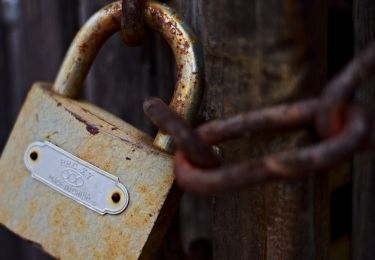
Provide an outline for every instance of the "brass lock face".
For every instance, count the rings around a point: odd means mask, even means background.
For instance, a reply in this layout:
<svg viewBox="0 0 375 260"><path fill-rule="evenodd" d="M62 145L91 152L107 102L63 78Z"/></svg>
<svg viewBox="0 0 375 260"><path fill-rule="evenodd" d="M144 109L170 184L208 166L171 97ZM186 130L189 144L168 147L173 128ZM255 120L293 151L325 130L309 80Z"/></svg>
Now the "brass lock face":
<svg viewBox="0 0 375 260"><path fill-rule="evenodd" d="M40 244L47 253L62 259L95 259L99 258L120 259L150 258L161 236L167 227L167 213L172 201L176 199L172 188L173 178L172 158L170 154L170 138L160 133L154 139L109 113L91 104L73 99L78 92L101 45L114 33L120 29L121 11L121 2L116 2L105 7L94 15L79 32L67 54L57 78L54 84L42 83L35 83L28 95L0 160L0 222L14 232L26 239ZM203 72L202 55L195 39L191 32L174 10L165 5L147 0L145 10L146 23L163 34L175 53L179 76L171 104L173 108L188 121L193 117L200 99ZM102 207L100 203L85 205L85 200L94 195L92 190L82 190L83 182L98 176L103 179L97 183L96 190L101 188L100 183L104 183L116 193L104 192L106 201L114 202L114 208ZM41 182L48 178L61 188L60 193ZM61 171L48 175L47 167ZM54 179L57 175L63 179ZM81 197L81 201L72 197ZM63 192L70 192L70 197Z"/></svg>

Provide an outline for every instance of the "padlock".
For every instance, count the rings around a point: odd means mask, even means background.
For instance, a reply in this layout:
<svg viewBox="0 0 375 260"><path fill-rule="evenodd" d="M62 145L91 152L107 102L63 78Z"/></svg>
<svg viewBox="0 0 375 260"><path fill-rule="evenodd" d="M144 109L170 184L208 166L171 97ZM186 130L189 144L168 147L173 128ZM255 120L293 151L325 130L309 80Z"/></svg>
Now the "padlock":
<svg viewBox="0 0 375 260"><path fill-rule="evenodd" d="M174 186L170 137L160 132L154 140L139 130L94 105L73 99L79 91L91 65L100 48L109 37L120 29L121 3L115 2L105 7L92 16L77 35L68 52L54 84L35 83L29 93L6 145L0 160L0 222L13 232L30 241L40 244L45 251L55 257L63 259L131 259L148 258L153 254L167 226L175 199ZM148 25L163 35L173 50L177 65L177 81L171 107L187 120L191 120L196 112L202 92L203 65L201 49L191 31L174 10L166 5L147 0L145 8L145 20Z"/></svg>

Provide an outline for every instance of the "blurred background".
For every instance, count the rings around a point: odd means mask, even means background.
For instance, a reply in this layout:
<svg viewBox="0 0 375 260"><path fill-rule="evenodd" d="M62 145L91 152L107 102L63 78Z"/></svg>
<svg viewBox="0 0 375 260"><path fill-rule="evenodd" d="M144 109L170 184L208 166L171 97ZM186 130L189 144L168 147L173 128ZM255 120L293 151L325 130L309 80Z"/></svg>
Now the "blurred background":
<svg viewBox="0 0 375 260"><path fill-rule="evenodd" d="M31 85L37 81L53 82L65 53L78 29L94 12L110 2L102 0L0 0L0 153L4 146ZM173 55L161 37L151 31L147 31L147 36L141 47L132 48L126 47L118 34L105 44L88 76L81 98L96 104L153 136L156 130L142 112L142 103L145 98L151 96L160 96L167 103L172 95L175 79L175 71ZM213 247L218 253L230 239L222 229L229 223L238 221L234 219L222 221L227 206L235 203L243 194L233 196L225 202L221 199L185 194L178 212L159 251L158 259L211 259ZM323 31L326 45L324 59L326 63L326 80L339 70L354 54L354 3L349 0L329 0L316 19L326 19L325 27L313 29ZM228 49L231 43L240 45L252 41L251 34L238 40L234 37L247 32L246 14L239 18L235 14L227 16L216 30L222 30L233 37L233 42L220 40L220 34L201 27L210 25L212 21L207 18L207 13L214 8L205 0L184 1L180 0L168 2L179 9L192 25L203 40L207 62L212 67L227 54L221 50ZM351 254L352 224L352 183L350 165L345 165L340 186L333 188L329 196L330 206L329 235L330 247L328 255L330 259L350 259ZM37 246L22 240L4 228L0 228L0 259L49 259ZM241 8L247 7L247 1L221 1L228 7L227 12L242 12ZM225 77L226 70L225 66L232 67L231 62L214 68L221 71L214 77ZM239 238L232 245L234 252L237 245L245 252L248 245ZM208 90L212 84L212 72L207 79ZM245 254L237 259L256 259ZM206 13L204 22L196 17ZM214 56L216 47L223 56ZM232 232L240 234L240 227L235 227ZM226 205L218 212L219 202ZM242 220L238 222L245 227L250 220L243 224ZM241 76L234 79L241 83ZM216 13L211 13L211 17L215 17ZM215 221L211 218L214 212ZM225 25L232 29L224 29ZM253 234L248 230L249 237Z"/></svg>

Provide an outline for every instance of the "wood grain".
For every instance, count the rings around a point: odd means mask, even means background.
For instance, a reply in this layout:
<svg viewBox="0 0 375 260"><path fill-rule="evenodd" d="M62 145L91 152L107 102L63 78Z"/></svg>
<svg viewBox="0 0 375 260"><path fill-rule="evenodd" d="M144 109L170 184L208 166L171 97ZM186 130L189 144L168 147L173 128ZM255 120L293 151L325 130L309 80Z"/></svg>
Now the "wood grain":
<svg viewBox="0 0 375 260"><path fill-rule="evenodd" d="M375 152L369 152L360 154L355 157L354 163L353 176L353 221L352 225L353 239L353 259L375 259L375 250L373 240L373 236L375 229L375 210L374 206L375 200L375 178L374 174L375 168ZM360 51L372 41L375 40L375 2L370 0L354 0L354 20L355 46L356 52ZM359 89L357 96L361 103L370 111L372 116L375 112L375 80L374 77L370 80Z"/></svg>
<svg viewBox="0 0 375 260"><path fill-rule="evenodd" d="M273 104L318 93L325 79L326 17L324 1L314 1L303 6L302 15L307 15L307 33L312 36L308 39L304 38L300 22L293 22L295 1L231 1L220 0L216 1L191 1L187 3L179 3L183 11L196 26L203 43L206 61L206 89L203 114L209 119L231 115L237 112ZM213 202L213 227L214 259L283 259L314 258L325 259L327 255L328 237L328 190L327 179L323 176L303 181L282 182L263 185L255 185L245 190L216 196ZM306 132L297 132L288 136L283 135L268 141L269 137L256 137L245 140L234 141L221 146L226 162L234 162L284 148L302 145L309 139ZM310 49L304 49L305 40L310 43Z"/></svg>
<svg viewBox="0 0 375 260"><path fill-rule="evenodd" d="M7 107L8 108L11 104L11 101L9 97L10 91L9 86L10 88L9 75L9 67L7 66L8 62L8 54L7 45L8 39L7 28L4 20L0 20L0 94L1 92L0 99L0 120L1 124L0 137L0 154L4 145L9 131L10 125L10 121ZM1 5L0 6L0 13L2 12Z"/></svg>

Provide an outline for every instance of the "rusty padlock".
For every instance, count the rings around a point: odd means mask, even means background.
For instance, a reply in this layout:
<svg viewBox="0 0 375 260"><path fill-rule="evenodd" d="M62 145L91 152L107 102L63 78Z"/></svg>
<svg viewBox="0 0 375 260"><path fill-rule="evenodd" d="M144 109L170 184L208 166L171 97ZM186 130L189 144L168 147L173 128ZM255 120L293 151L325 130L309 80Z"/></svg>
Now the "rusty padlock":
<svg viewBox="0 0 375 260"><path fill-rule="evenodd" d="M77 35L67 54L54 84L36 83L30 91L1 157L0 164L0 222L14 232L26 239L40 244L47 253L62 259L130 259L147 258L153 253L165 229L168 209L173 201L173 174L170 137L159 132L154 140L142 132L112 115L93 105L73 99L79 91L91 65L102 44L114 33L120 29L121 11L121 2L115 2L98 11L84 26ZM195 113L200 99L203 68L201 50L187 25L183 23L175 11L166 5L147 0L145 11L146 23L154 29L161 32L173 50L176 57L178 78L171 107L187 120L191 120Z"/></svg>

